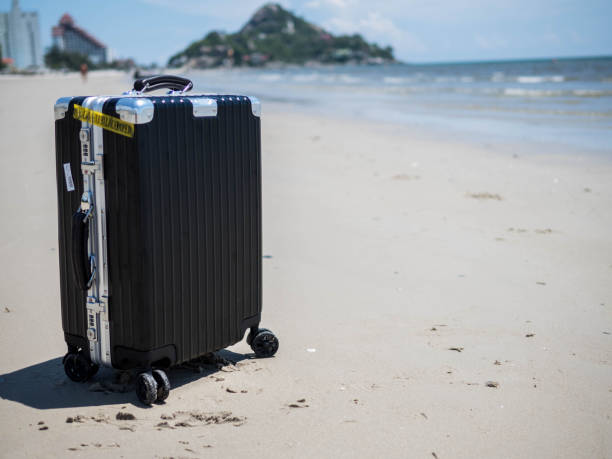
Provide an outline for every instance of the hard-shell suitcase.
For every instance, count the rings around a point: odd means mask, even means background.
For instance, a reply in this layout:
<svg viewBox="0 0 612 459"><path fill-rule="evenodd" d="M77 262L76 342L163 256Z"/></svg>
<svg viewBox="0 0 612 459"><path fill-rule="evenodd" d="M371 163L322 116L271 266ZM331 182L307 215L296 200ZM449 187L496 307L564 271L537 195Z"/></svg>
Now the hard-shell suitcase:
<svg viewBox="0 0 612 459"><path fill-rule="evenodd" d="M59 99L55 105L55 124L62 324L68 351L63 363L67 374L74 381L85 381L97 371L99 364L119 369L142 369L136 381L136 393L145 404L168 397L169 383L163 369L237 343L250 328L247 340L258 357L274 356L279 340L268 330L259 328L262 302L260 101L251 97L228 95L191 95L192 82L180 77L160 76L136 81L132 90L120 96L69 97ZM171 89L166 95L148 95L149 91L164 88Z"/></svg>

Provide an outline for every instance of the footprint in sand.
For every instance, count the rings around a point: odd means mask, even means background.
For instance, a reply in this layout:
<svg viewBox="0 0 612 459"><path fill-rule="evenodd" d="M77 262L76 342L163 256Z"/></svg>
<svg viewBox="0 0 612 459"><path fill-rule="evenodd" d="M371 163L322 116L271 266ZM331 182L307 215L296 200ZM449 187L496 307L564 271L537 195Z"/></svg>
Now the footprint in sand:
<svg viewBox="0 0 612 459"><path fill-rule="evenodd" d="M466 193L466 197L473 198L471 199L486 200L496 200L500 201L504 199L498 194L496 194L487 192L469 193L470 192Z"/></svg>

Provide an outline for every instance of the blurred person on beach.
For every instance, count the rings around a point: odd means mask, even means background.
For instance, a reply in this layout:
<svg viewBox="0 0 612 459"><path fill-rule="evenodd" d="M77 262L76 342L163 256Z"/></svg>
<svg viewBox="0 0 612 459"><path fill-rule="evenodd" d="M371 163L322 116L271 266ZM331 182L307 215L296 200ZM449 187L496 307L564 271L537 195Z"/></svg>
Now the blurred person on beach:
<svg viewBox="0 0 612 459"><path fill-rule="evenodd" d="M81 63L80 70L81 76L84 83L87 81L88 67L89 66L85 63L83 63L82 65Z"/></svg>

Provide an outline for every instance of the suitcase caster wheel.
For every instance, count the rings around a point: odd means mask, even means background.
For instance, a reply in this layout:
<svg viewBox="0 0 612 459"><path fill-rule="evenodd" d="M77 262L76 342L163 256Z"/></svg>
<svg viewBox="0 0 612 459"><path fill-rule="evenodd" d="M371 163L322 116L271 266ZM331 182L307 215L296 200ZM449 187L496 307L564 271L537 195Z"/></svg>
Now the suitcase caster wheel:
<svg viewBox="0 0 612 459"><path fill-rule="evenodd" d="M259 333L262 332L266 331L267 332L271 332L271 331L265 328L259 328L255 327L250 330L246 340L247 344L251 345L255 336Z"/></svg>
<svg viewBox="0 0 612 459"><path fill-rule="evenodd" d="M68 353L64 358L63 362L66 375L73 381L78 382L84 382L93 376L98 370L98 366L94 364L86 357L81 353Z"/></svg>
<svg viewBox="0 0 612 459"><path fill-rule="evenodd" d="M170 383L168 378L166 374L163 370L157 369L152 371L152 375L157 385L157 389L156 402L160 403L164 401L168 398L170 391Z"/></svg>
<svg viewBox="0 0 612 459"><path fill-rule="evenodd" d="M148 373L142 373L138 375L136 382L136 393L139 399L143 404L147 405L151 405L157 399L157 395L158 391L157 383L152 374Z"/></svg>
<svg viewBox="0 0 612 459"><path fill-rule="evenodd" d="M247 339L253 351L258 358L263 358L272 357L277 352L279 345L278 338L269 330L263 328L258 330L254 337L250 335Z"/></svg>

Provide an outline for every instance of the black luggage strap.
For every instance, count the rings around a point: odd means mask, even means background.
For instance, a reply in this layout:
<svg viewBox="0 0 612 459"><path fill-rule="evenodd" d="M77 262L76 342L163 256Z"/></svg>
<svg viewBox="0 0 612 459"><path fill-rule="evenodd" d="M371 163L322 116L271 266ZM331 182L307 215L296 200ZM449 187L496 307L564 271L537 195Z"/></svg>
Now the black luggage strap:
<svg viewBox="0 0 612 459"><path fill-rule="evenodd" d="M95 277L96 269L95 258L88 255L89 223L89 214L80 209L73 214L72 225L72 266L74 279L79 287L83 290L88 290L91 286Z"/></svg>

